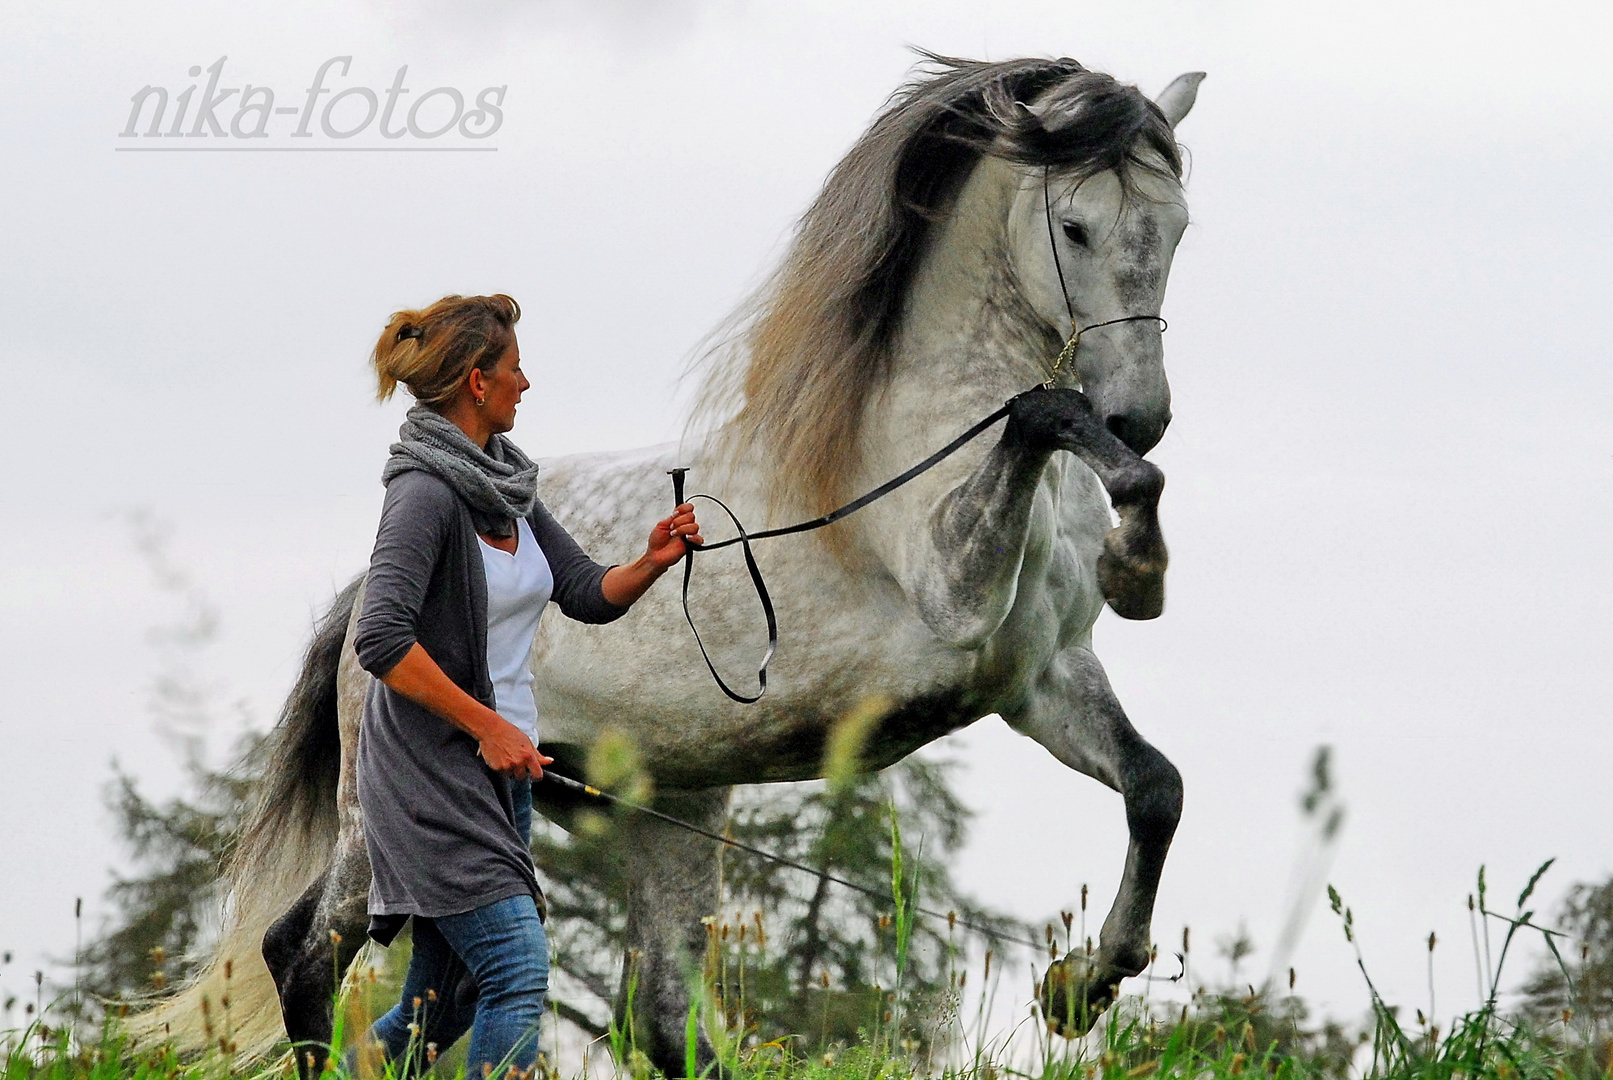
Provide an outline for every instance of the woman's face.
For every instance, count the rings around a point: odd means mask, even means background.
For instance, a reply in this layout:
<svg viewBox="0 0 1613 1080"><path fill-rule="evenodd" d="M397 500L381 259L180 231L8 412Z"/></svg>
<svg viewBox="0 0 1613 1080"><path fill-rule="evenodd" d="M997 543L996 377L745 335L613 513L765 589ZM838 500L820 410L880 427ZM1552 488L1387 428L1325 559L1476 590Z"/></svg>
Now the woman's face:
<svg viewBox="0 0 1613 1080"><path fill-rule="evenodd" d="M521 369L518 343L512 343L490 371L475 370L472 374L472 393L480 396L484 404L477 410L483 412L487 423L494 433L509 432L514 427L516 408L524 392L531 386Z"/></svg>

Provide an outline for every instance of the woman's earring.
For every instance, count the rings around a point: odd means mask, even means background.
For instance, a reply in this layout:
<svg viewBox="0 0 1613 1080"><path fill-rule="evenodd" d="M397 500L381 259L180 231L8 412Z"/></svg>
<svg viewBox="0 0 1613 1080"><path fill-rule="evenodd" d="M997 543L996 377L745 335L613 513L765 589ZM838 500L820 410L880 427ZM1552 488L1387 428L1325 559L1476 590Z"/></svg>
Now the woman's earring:
<svg viewBox="0 0 1613 1080"><path fill-rule="evenodd" d="M479 397L475 399L475 403L477 407L485 407L485 399Z"/></svg>

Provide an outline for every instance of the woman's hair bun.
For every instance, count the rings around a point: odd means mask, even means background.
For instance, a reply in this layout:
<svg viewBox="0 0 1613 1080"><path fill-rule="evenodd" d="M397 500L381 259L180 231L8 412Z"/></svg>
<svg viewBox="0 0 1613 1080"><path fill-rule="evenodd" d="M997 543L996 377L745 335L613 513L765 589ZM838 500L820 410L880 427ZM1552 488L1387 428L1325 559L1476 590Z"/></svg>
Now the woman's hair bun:
<svg viewBox="0 0 1613 1080"><path fill-rule="evenodd" d="M442 406L458 393L472 367L489 371L515 342L514 325L520 317L519 305L506 294L473 297L447 296L425 309L394 312L370 356L377 376L377 397L384 401L391 397L401 382L422 405Z"/></svg>

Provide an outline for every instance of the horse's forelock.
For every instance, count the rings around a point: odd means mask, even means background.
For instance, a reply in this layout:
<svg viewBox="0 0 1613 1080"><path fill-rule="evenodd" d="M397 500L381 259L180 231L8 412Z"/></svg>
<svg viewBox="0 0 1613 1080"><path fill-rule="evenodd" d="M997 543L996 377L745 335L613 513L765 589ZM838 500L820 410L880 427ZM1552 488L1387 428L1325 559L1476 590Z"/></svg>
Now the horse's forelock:
<svg viewBox="0 0 1613 1080"><path fill-rule="evenodd" d="M1082 177L1113 169L1126 181L1132 168L1180 179L1183 161L1170 124L1158 106L1136 89L1101 73L1081 71L1058 83L1036 101L1035 113L1018 112L1015 123L992 153L1028 165L1043 166Z"/></svg>
<svg viewBox="0 0 1613 1080"><path fill-rule="evenodd" d="M1139 91L1069 60L1026 59L988 63L925 54L926 69L891 96L886 108L835 169L801 222L793 246L772 279L748 306L736 333L716 349L697 415L708 420L731 415L729 450L768 461L783 482L773 485L775 508L821 513L844 501L859 461L859 433L867 400L885 384L909 286L926 248L932 224L950 211L955 196L982 154L1085 176L1115 168L1125 183L1131 168L1180 176L1181 160L1169 125L1160 110Z"/></svg>

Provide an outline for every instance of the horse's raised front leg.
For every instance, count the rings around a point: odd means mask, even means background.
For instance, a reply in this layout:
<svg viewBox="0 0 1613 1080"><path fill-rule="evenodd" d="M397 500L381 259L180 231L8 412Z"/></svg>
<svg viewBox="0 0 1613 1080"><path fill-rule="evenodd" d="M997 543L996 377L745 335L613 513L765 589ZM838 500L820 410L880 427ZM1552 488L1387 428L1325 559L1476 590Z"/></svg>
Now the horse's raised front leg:
<svg viewBox="0 0 1613 1080"><path fill-rule="evenodd" d="M935 507L922 551L908 553L906 586L927 626L942 640L962 648L978 647L999 629L1014 603L1031 516L1046 465L1055 450L1073 452L1096 473L1120 517L1120 525L1109 532L1096 569L1105 598L1118 613L1127 618L1155 618L1162 610L1166 553L1158 522L1157 505L1164 481L1159 469L1138 456L1106 428L1083 393L1066 389L1038 389L1013 398L1004 434L980 466Z"/></svg>
<svg viewBox="0 0 1613 1080"><path fill-rule="evenodd" d="M623 852L629 879L626 932L628 954L618 1006L619 1021L624 1019L630 981L633 985L633 1036L638 1049L670 1077L682 1077L686 1071L686 1027L690 1004L689 987L700 979L707 940L702 917L718 914L719 896L718 843L642 814L634 814L623 821ZM661 794L655 804L661 811L713 831L721 831L727 813L729 789L725 787L696 792ZM697 1048L697 1071L715 1059L708 1040L701 1034Z"/></svg>
<svg viewBox="0 0 1613 1080"><path fill-rule="evenodd" d="M1165 481L1162 471L1136 454L1103 424L1084 394L1071 389L1041 389L1022 394L1014 399L1009 429L1029 445L1050 445L1073 453L1093 470L1109 495L1121 522L1107 534L1097 568L1102 593L1114 612L1128 619L1152 619L1162 614L1164 602L1164 576L1169 560L1156 512Z"/></svg>
<svg viewBox="0 0 1613 1080"><path fill-rule="evenodd" d="M1004 717L1015 729L1043 744L1061 763L1103 782L1123 795L1130 838L1123 875L1115 901L1103 923L1095 956L1089 964L1082 947L1051 967L1038 994L1045 1018L1067 1037L1084 1033L1113 997L1120 981L1145 970L1151 950L1150 924L1161 872L1181 811L1183 790L1180 774L1168 760L1136 732L1113 693L1100 662L1088 648L1078 647L1063 651L1038 682L1022 711Z"/></svg>
<svg viewBox="0 0 1613 1080"><path fill-rule="evenodd" d="M323 1073L333 1030L332 1008L339 980L365 940L370 869L361 831L356 835L344 830L331 866L266 933L262 951L278 991L287 1034L293 1046L302 1080L313 1080Z"/></svg>

